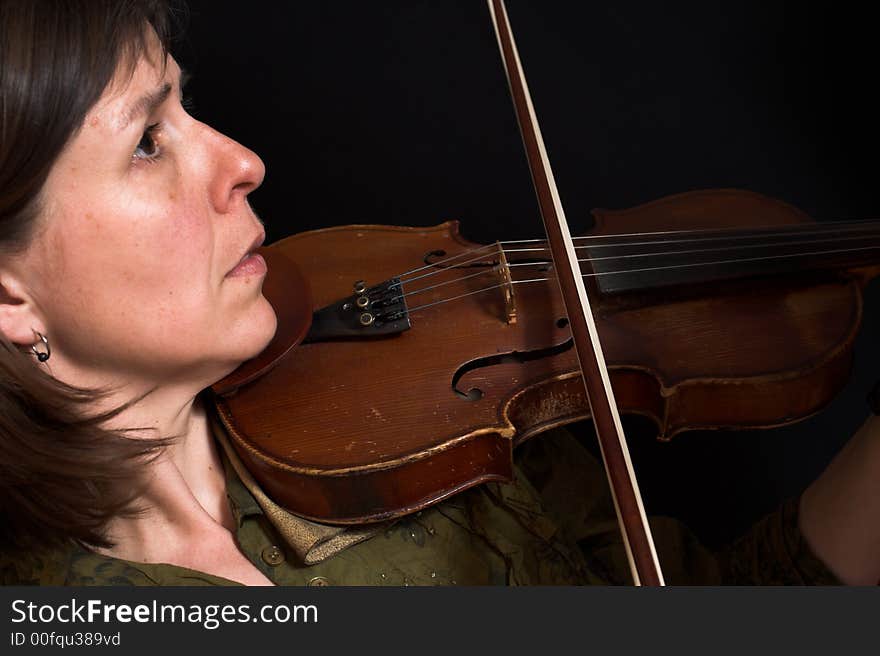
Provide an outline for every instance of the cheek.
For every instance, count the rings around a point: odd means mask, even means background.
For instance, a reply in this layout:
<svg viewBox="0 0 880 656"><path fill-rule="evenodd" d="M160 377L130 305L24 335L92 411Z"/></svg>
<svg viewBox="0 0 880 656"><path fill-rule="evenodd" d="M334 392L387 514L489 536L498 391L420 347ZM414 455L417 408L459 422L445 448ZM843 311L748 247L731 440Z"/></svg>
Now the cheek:
<svg viewBox="0 0 880 656"><path fill-rule="evenodd" d="M56 231L52 240L48 292L53 300L65 299L62 306L67 316L59 317L91 332L104 326L118 332L121 323L128 332L161 334L170 321L186 332L187 322L196 322L210 311L213 298L213 235L210 223L193 204L178 202L159 208L154 205L147 207L140 203L119 207L109 220L93 211L86 211L64 224L64 229Z"/></svg>
<svg viewBox="0 0 880 656"><path fill-rule="evenodd" d="M202 210L192 204L181 203L173 205L161 214L136 223L128 237L119 247L132 253L132 276L141 277L145 284L162 281L168 289L184 289L206 283L213 273L214 243L214 234L210 220Z"/></svg>

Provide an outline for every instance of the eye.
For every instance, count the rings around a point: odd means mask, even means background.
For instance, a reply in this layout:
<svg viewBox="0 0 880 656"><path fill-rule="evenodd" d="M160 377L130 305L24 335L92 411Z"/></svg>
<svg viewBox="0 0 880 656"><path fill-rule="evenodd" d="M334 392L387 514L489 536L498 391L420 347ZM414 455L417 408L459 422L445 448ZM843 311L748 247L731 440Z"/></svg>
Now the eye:
<svg viewBox="0 0 880 656"><path fill-rule="evenodd" d="M156 122L146 128L133 154L133 159L137 160L154 161L158 159L161 155L161 150L157 141L157 135L160 130L161 124Z"/></svg>

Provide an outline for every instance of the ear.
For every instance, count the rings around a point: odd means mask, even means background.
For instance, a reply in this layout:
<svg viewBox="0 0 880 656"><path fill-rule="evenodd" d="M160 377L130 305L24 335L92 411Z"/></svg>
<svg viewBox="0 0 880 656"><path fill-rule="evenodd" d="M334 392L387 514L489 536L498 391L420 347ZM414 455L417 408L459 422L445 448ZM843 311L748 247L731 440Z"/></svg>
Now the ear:
<svg viewBox="0 0 880 656"><path fill-rule="evenodd" d="M35 305L27 291L15 274L8 270L0 269L0 332L14 344L25 345L33 344L36 340L35 331L46 333L44 323L36 310Z"/></svg>

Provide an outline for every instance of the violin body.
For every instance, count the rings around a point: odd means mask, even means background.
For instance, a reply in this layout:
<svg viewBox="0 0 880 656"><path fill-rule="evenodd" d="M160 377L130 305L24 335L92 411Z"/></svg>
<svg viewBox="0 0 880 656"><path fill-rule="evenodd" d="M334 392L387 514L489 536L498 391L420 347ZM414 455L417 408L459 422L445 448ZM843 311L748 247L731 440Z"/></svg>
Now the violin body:
<svg viewBox="0 0 880 656"><path fill-rule="evenodd" d="M480 247L461 238L455 221L428 228L358 225L312 231L285 238L268 248L269 276L264 290L275 307L297 305L296 319L282 321L270 351L275 356L243 365L263 375L223 381L214 387L217 410L242 461L275 501L297 514L321 522L345 524L383 520L413 512L481 482L511 479L513 447L547 429L588 418L590 414L556 280L514 286L515 322L502 289L484 291L487 277L441 278L450 282L408 297L412 328L391 336L337 339L282 347L300 341L308 327L307 307L320 308L350 294L355 280L381 281L424 266L426 274L441 270L443 258ZM853 344L861 322L862 286L877 271L868 265L846 269L610 294L593 283L593 310L620 412L642 414L652 419L662 440L691 429L759 429L796 422L822 409L841 388L849 375ZM624 211L596 210L593 236L658 231L795 225L813 221L806 214L781 202L748 192L725 190L677 195ZM281 253L298 265L309 288L279 281L270 253ZM493 275L487 263L475 262L463 272ZM403 286L407 294L429 285L430 278Z"/></svg>

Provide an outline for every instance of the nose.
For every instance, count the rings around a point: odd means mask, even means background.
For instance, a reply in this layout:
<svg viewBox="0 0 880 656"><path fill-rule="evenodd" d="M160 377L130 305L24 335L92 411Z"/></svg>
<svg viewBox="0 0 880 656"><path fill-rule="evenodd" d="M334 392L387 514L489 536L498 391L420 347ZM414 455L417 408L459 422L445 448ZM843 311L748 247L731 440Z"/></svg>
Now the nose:
<svg viewBox="0 0 880 656"><path fill-rule="evenodd" d="M219 213L234 211L243 203L246 196L261 184L265 176L265 166L262 160L252 151L208 126L203 126L209 133L209 140L212 145L209 155L212 171L212 179L210 185L211 202Z"/></svg>

